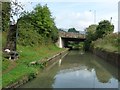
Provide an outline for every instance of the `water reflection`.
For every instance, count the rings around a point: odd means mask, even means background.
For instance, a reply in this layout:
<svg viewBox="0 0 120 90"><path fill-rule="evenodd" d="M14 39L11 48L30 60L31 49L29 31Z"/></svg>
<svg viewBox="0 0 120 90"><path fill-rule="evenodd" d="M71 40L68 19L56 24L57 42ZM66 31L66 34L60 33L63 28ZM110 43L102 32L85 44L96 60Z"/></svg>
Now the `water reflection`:
<svg viewBox="0 0 120 90"><path fill-rule="evenodd" d="M62 59L60 59L59 62L59 66L61 66Z"/></svg>
<svg viewBox="0 0 120 90"><path fill-rule="evenodd" d="M31 88L47 88L45 87L52 88L118 88L118 73L117 68L109 64L103 60L97 57L90 53L81 54L81 52L79 51L70 51L68 55L61 59L52 61L47 64L49 64L47 68L38 76L39 77L30 82L22 86L22 87Z"/></svg>

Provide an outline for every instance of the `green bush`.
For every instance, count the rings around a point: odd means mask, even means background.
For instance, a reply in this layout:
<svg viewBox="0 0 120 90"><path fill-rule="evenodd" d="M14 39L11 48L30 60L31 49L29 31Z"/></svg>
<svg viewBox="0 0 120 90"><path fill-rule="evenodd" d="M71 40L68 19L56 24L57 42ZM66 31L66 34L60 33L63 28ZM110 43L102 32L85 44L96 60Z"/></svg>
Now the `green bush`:
<svg viewBox="0 0 120 90"><path fill-rule="evenodd" d="M50 11L48 7L47 6L47 5L42 6L40 4L36 5L36 6L33 11L29 12L26 12L22 13L21 18L19 18L17 25L18 23L18 43L21 45L28 46L28 45L32 46L42 44L46 43L44 44L47 44L49 42L53 42L53 43L57 41L58 37L58 31L56 25L55 27L54 19L53 19Z"/></svg>
<svg viewBox="0 0 120 90"><path fill-rule="evenodd" d="M36 74L35 73L31 73L28 75L28 79L29 81L35 78L36 78Z"/></svg>
<svg viewBox="0 0 120 90"><path fill-rule="evenodd" d="M118 48L120 48L120 38L118 34L116 33L112 33L107 35L103 38L100 38L93 42L92 43L93 46L96 47L101 48L105 50L111 51L115 52L113 51L118 52L119 52Z"/></svg>
<svg viewBox="0 0 120 90"><path fill-rule="evenodd" d="M104 21L100 21L99 24L100 25L91 25L87 28L86 29L86 38L85 42L84 47L85 50L89 50L89 48L95 46L91 43L94 41L98 42L96 43L98 48L99 47L100 47L102 43L103 46L102 47L106 44L108 44L110 47L108 48L112 48L111 47L110 44L114 45L115 43L117 46L118 43L116 42L120 40L116 38L117 35L112 34L112 33L114 29L114 25L113 25L107 20L102 20Z"/></svg>

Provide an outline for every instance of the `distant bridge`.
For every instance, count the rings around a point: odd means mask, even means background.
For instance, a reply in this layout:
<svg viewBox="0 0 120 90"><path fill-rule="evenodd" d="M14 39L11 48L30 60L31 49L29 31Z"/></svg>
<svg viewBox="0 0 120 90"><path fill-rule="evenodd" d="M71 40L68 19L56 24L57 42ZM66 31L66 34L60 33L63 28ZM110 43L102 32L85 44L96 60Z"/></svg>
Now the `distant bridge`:
<svg viewBox="0 0 120 90"><path fill-rule="evenodd" d="M58 46L61 48L67 47L68 42L70 41L79 42L83 42L86 38L84 34L77 33L69 32L59 31L59 37L58 42Z"/></svg>

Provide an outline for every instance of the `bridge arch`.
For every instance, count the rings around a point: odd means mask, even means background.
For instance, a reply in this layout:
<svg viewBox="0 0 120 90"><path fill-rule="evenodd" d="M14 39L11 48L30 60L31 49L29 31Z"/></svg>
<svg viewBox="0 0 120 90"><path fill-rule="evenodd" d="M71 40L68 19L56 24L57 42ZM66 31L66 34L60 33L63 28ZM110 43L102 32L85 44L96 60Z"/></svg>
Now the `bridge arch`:
<svg viewBox="0 0 120 90"><path fill-rule="evenodd" d="M86 36L78 33L68 32L66 32L60 31L59 33L58 46L61 48L67 47L67 45L69 41L78 42L83 42L86 38L84 37Z"/></svg>

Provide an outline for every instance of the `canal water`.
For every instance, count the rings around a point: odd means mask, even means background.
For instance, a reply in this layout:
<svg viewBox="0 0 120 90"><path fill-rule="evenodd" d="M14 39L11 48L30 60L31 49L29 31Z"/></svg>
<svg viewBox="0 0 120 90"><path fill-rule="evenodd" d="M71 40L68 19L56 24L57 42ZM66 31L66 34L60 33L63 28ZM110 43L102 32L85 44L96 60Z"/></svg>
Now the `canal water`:
<svg viewBox="0 0 120 90"><path fill-rule="evenodd" d="M57 60L54 60L48 63L48 65L38 76L38 77L31 81L27 83L20 87L21 88L118 88L118 68L113 66L104 60L96 56L91 53L83 53L82 51L78 51L76 50L74 51L69 51L67 55L66 56L62 58L62 57Z"/></svg>

